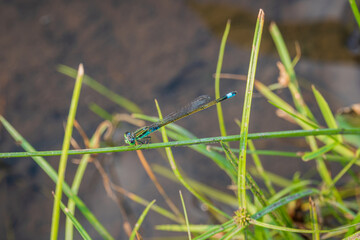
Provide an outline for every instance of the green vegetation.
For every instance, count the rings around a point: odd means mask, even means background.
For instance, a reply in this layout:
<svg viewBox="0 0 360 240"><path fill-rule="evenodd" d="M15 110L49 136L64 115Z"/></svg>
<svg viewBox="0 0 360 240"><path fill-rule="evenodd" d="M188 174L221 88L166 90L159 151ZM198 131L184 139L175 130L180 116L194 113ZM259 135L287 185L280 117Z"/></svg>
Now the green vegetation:
<svg viewBox="0 0 360 240"><path fill-rule="evenodd" d="M327 126L323 128L302 97L294 67L298 59L292 60L279 30L275 23L271 23L270 32L280 57L284 70L281 74L287 80L284 86L291 93L294 107L275 94L270 88L255 80L257 62L264 22L264 12L260 10L256 24L250 61L242 117L240 124L240 135L227 136L221 106L217 107L221 137L216 137L199 139L187 130L175 124L161 128L162 142L142 145L99 148L99 142L103 133L114 124L107 121L100 125L90 140L85 138L87 150L68 150L76 111L77 102L79 98L81 81L84 74L81 66L78 72L66 66L60 66L58 71L77 79L66 129L62 151L52 151L38 152L0 115L0 120L4 127L24 149L26 153L0 153L0 157L31 157L57 185L54 204L51 239L57 239L59 228L59 208L67 215L65 235L67 239L73 239L73 225L84 239L91 239L76 217L75 208L76 206L103 239L114 239L96 218L77 195L85 171L91 154L110 152L135 151L150 178L171 210L166 209L137 195L115 185L107 178L110 191L117 191L139 204L143 205L145 209L131 230L124 228L130 239L141 239L139 229L150 209L168 219L171 224L155 226L158 231L183 232L183 239L241 239L245 236L249 239L305 239L304 235L310 236L314 239L327 238L340 238L355 239L359 234L360 211L358 202L360 182L355 172L360 164L360 149L356 150L353 144L344 138L345 135L360 135L360 128L339 128L336 119L322 94L313 86L313 92L318 106ZM171 148L175 146L186 146L209 158L228 175L235 187L233 195L212 188L187 177L177 164ZM254 86L267 100L301 128L300 130L266 133L249 133L251 102ZM181 185L209 209L216 223L198 225L192 223L187 214L185 203L180 192L183 214L167 195L157 179L157 174ZM320 180L297 176L292 179L285 179L265 170L261 161L260 155L268 155L291 158L298 157L306 163L313 160L316 164L316 170ZM305 153L255 149L257 138L304 137L309 147L309 151ZM83 82L133 114L133 117L154 122L162 118L160 107L156 101L159 118L142 115L139 106L107 89L86 75ZM172 169L157 165L150 166L141 151L143 149L155 149L165 147L166 157ZM71 187L64 181L67 156L73 154L83 154ZM230 30L230 21L228 21L221 45L215 79L216 98L220 96L221 69L227 36ZM300 204L298 209L305 218L300 229L291 216L297 199ZM42 156L60 155L59 172L55 171ZM116 118L97 105L92 103L91 110L115 122ZM329 161L336 162L341 169L338 173L331 172L326 163ZM228 213L211 200L228 206L234 210ZM239 149L230 148L228 142L240 141ZM62 192L68 197L68 207L62 205ZM207 143L220 143L221 147L206 147ZM338 181L346 175L346 184L339 185ZM254 167L248 167L249 156L254 162ZM257 183L264 183L265 188L260 187ZM337 225L327 225L328 221ZM131 122L128 118L121 120ZM173 141L169 142L169 136Z"/></svg>

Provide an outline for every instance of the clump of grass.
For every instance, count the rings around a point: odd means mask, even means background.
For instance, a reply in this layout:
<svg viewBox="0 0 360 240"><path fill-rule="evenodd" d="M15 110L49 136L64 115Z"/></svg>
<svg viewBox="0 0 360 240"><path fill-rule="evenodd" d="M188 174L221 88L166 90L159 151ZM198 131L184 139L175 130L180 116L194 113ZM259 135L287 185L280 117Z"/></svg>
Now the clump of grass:
<svg viewBox="0 0 360 240"><path fill-rule="evenodd" d="M113 239L109 232L105 229L77 195L82 178L88 164L91 154L109 152L136 151L146 171L169 206L170 211L149 201L114 184L99 165L94 161L102 176L109 195L116 201L113 190L146 207L134 227L128 222L123 227L130 239L141 238L139 229L147 214L151 210L167 218L173 224L159 225L155 228L162 231L183 232L188 239L234 239L247 237L257 239L304 239L304 235L309 234L315 239L344 237L348 239L355 239L359 234L358 230L360 219L357 199L359 195L357 190L360 184L355 171L360 164L360 149L357 150L341 136L347 134L360 134L360 128L339 128L330 108L322 94L313 86L313 93L327 126L322 128L302 97L294 67L299 58L292 61L280 32L275 23L270 24L270 31L281 60L281 76L286 80L284 85L291 93L294 107L275 94L271 88L255 80L256 68L265 14L260 10L256 25L247 81L245 100L241 122L238 122L241 131L240 135L227 136L220 105L217 107L221 137L199 139L189 131L175 124L169 125L161 130L163 142L142 145L98 148L101 135L114 125L109 122L115 118L99 106L92 104L91 109L107 119L98 129L89 141L85 135L87 150L68 150L71 133L70 124L67 130L63 151L50 151L38 152L0 115L0 121L13 137L27 152L23 153L0 153L0 157L23 157L30 156L58 185L53 204L60 207L67 216L66 239L73 239L73 224L84 239L91 239L76 217L75 205L104 239ZM212 160L221 169L228 175L235 187L233 195L212 188L187 177L177 165L171 150L175 146L187 146ZM250 124L251 102L254 86L270 103L283 112L286 117L298 125L302 130L266 133L247 133ZM217 220L218 224L191 224L186 211L186 207L181 194L181 200L184 211L184 217L164 191L154 172L182 185L209 209L209 213ZM304 162L315 161L317 173L320 177L320 182L298 176L290 181L264 169L261 160L261 155L269 155L292 158L301 158ZM304 137L309 146L309 151L305 153L270 150L257 150L255 140L261 138L277 138L279 137ZM156 102L159 118L142 115L141 110L137 105L100 85L93 79L85 77L85 82L110 99L132 113L134 117L152 122L162 118L160 107ZM159 165L150 166L141 151L143 149L165 148L171 170ZM63 180L67 154L84 154L71 187ZM226 75L221 74L221 69L226 40L230 30L230 20L227 24L221 45L218 64L215 76L215 93L219 95L220 78ZM291 218L289 210L297 200L305 198L310 201L301 201L299 208L305 217L301 227ZM42 156L54 156L64 154L59 174L48 164ZM327 161L336 161L342 169L337 173L331 172L327 165ZM76 76L74 69L61 65L58 70L72 77ZM53 222L52 239L57 239L58 224L58 212ZM213 203L210 199L229 206L234 212L226 212ZM67 209L62 203L61 195L63 191L69 199ZM240 141L239 149L230 148L227 142ZM249 155L253 158L255 167L250 169L246 160ZM350 176L345 184L339 186L338 181L347 174ZM222 147L208 147L204 144L219 142ZM325 219L330 219L333 225L325 225ZM264 188L259 187L257 182L264 182ZM73 100L77 101L79 94L74 94ZM124 116L123 121L132 121ZM231 78L242 78L232 74ZM72 120L76 111L72 110ZM170 143L168 137L174 140ZM275 185L281 190L276 190Z"/></svg>

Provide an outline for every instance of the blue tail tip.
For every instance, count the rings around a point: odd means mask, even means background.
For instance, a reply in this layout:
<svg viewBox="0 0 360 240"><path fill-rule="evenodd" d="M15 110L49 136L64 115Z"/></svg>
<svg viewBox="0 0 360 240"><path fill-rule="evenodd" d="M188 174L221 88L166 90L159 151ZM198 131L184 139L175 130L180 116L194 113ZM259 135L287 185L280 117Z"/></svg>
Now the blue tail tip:
<svg viewBox="0 0 360 240"><path fill-rule="evenodd" d="M233 91L227 94L226 95L227 98L230 98L236 95L238 93L235 91Z"/></svg>

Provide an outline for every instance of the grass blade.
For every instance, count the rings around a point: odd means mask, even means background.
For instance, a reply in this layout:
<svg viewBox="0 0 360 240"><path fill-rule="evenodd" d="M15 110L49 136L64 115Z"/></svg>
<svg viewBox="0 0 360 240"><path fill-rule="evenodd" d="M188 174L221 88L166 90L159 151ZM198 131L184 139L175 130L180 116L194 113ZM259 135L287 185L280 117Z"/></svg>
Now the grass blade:
<svg viewBox="0 0 360 240"><path fill-rule="evenodd" d="M281 61L285 67L286 71L290 78L290 81L288 86L290 91L292 95L293 101L298 111L305 116L314 121L315 119L310 110L306 105L301 94L298 84L296 76L290 56L285 44L284 40L276 24L271 22L270 27L270 32L280 57Z"/></svg>
<svg viewBox="0 0 360 240"><path fill-rule="evenodd" d="M60 205L62 194L62 190L67 161L68 154L68 150L70 146L70 140L71 140L74 121L76 114L77 107L81 89L84 72L83 66L81 63L78 70L78 74L76 80L73 94L68 118L66 126L65 134L63 143L62 152L60 159L58 174L58 180L56 186L56 191L55 193L57 197L54 202L52 219L51 236L51 240L56 240L58 236L58 232L60 213Z"/></svg>
<svg viewBox="0 0 360 240"><path fill-rule="evenodd" d="M110 90L106 87L98 82L94 79L86 75L84 77L84 84L88 85L90 87L94 90L110 100L132 113L142 113L141 109L134 103L125 98ZM71 77L74 78L76 77L76 70L70 67L63 65L58 65L58 68L57 68L59 72Z"/></svg>
<svg viewBox="0 0 360 240"><path fill-rule="evenodd" d="M296 189L300 189L306 186L311 184L313 182L309 180L304 180L299 182L291 184L291 185L279 191L269 199L269 203L270 201L271 203L278 200L282 197L291 192L295 191Z"/></svg>
<svg viewBox="0 0 360 240"><path fill-rule="evenodd" d="M150 202L133 193L128 191L121 187L114 184L112 184L111 187L116 191L122 194L130 199L135 202L144 206L147 206ZM183 223L182 219L179 219L178 216L177 216L171 212L155 204L150 208L153 210L153 211L175 222L179 223Z"/></svg>
<svg viewBox="0 0 360 240"><path fill-rule="evenodd" d="M328 127L331 128L338 128L335 118L331 111L329 106L325 99L317 89L313 86L312 85L312 89L317 102L319 107L326 122ZM342 137L339 135L337 136L335 136L338 141L342 143L343 141Z"/></svg>
<svg viewBox="0 0 360 240"><path fill-rule="evenodd" d="M169 207L178 217L181 221L183 221L183 217L180 212L177 208L176 206L171 200L160 183L155 175L152 170L149 164L141 150L137 150L136 152L139 159L144 169L148 176L155 186L158 191L165 201Z"/></svg>
<svg viewBox="0 0 360 240"><path fill-rule="evenodd" d="M228 19L226 26L222 39L220 47L219 54L216 71L215 78L215 95L216 99L220 97L220 75L222 67L223 60L226 43L227 39L230 29L231 22ZM221 104L216 104L218 116L219 126L221 134L221 136L226 136L226 130L224 122L223 114Z"/></svg>
<svg viewBox="0 0 360 240"><path fill-rule="evenodd" d="M260 203L263 207L267 207L269 204L268 200L266 199L265 195L258 185L257 184L252 177L249 172L246 172L246 182L247 186L255 197ZM281 211L275 213L271 212L270 217L278 224L282 226L284 222L288 223L289 222L284 212L280 210ZM232 162L236 162L236 158L234 154L230 149L227 144L223 144L222 147L223 147L228 159ZM234 236L232 235L236 233L229 233L229 236Z"/></svg>
<svg viewBox="0 0 360 240"><path fill-rule="evenodd" d="M296 111L288 104L282 99L276 95L272 92L264 85L257 81L255 84L256 88L269 100L279 106L286 110L289 114ZM351 150L344 146L339 144L334 149L334 151L345 157L349 157L351 158L355 155L354 154ZM298 126L299 124L303 129L308 130L314 128L312 127L306 123L311 123L310 122L305 115L301 114L301 118L297 122ZM327 144L334 142L333 137L321 136L317 136L317 140L318 139L324 143ZM320 128L318 131L322 131ZM299 114L301 113L296 113ZM302 121L305 120L304 122Z"/></svg>
<svg viewBox="0 0 360 240"><path fill-rule="evenodd" d="M256 220L262 217L280 207L285 205L290 202L312 194L317 194L320 192L316 189L308 189L290 195L286 197L282 198L266 207L260 211L252 215L251 218Z"/></svg>
<svg viewBox="0 0 360 240"><path fill-rule="evenodd" d="M63 185L63 190L66 195L70 198L74 200L78 208L85 217L93 226L104 239L113 239L111 235L108 232L101 224L84 203L77 195L73 193L69 186L64 182ZM8 131L17 143L20 143L21 147L30 153L36 153L36 150L11 126L9 122L8 122L0 115L0 120L5 129ZM58 176L56 172L47 161L43 158L39 156L33 156L32 158L47 175L56 183L58 179Z"/></svg>
<svg viewBox="0 0 360 240"><path fill-rule="evenodd" d="M352 10L357 23L360 30L360 15L359 10L358 8L355 0L349 0L350 5Z"/></svg>
<svg viewBox="0 0 360 240"><path fill-rule="evenodd" d="M154 228L157 230L166 231L183 232L187 232L189 228L190 232L201 233L207 231L212 228L217 226L215 225L177 225L169 224L166 224L162 225L158 225Z"/></svg>
<svg viewBox="0 0 360 240"><path fill-rule="evenodd" d="M173 155L170 147L166 147L165 149L167 157L169 161L169 163L174 174L177 178L182 184L188 190L197 198L215 212L224 217L228 219L232 218L227 214L214 206L211 202L202 196L185 181L183 177L178 168ZM165 128L161 128L160 130L162 135L163 141L164 143L168 142L168 139ZM155 100L159 116L159 119L162 119L162 116L160 108L157 102Z"/></svg>
<svg viewBox="0 0 360 240"><path fill-rule="evenodd" d="M352 165L355 164L355 163L359 157L360 153L360 149L358 149L356 153L354 158L339 172L333 180L329 187L333 187L340 178L347 172L348 172Z"/></svg>
<svg viewBox="0 0 360 240"><path fill-rule="evenodd" d="M75 227L78 231L80 235L81 235L83 239L87 240L91 240L91 238L84 228L82 226L75 217L69 210L70 209L66 208L64 204L60 201L60 206L62 210L67 217L67 219L71 219L70 220ZM56 198L55 194L54 197Z"/></svg>
<svg viewBox="0 0 360 240"><path fill-rule="evenodd" d="M77 169L71 188L73 192L73 193L78 194L78 191L86 169L91 156L92 155L86 154L81 158L81 159L80 163ZM98 146L99 138L108 127L107 123L102 123L98 128L93 136L90 141L89 147L92 148ZM66 219L65 232L65 239L68 240L72 240L73 238L73 221L69 218ZM67 210L71 215L75 216L75 205L76 207L75 201L70 198L69 197Z"/></svg>
<svg viewBox="0 0 360 240"><path fill-rule="evenodd" d="M220 168L226 172L233 181L236 181L236 171L234 167L229 163L223 155L215 152L208 151L207 146L203 145L197 145L195 146L190 146L192 149L200 153L214 161ZM165 128L170 129L175 131L167 131L167 134L173 139L178 140L182 140L186 141L187 140L196 139L196 136L192 134L192 133L180 126L173 123L169 125ZM159 118L148 117L144 115L134 114L136 116L140 118L141 119L150 121L154 122L159 120Z"/></svg>
<svg viewBox="0 0 360 240"><path fill-rule="evenodd" d="M137 233L142 223L151 207L155 202L157 200L154 200L149 204L148 205L142 213L139 218L133 229L132 234L130 236L129 240L134 240Z"/></svg>
<svg viewBox="0 0 360 240"><path fill-rule="evenodd" d="M283 206L290 202L306 196L308 196L312 194L319 193L319 191L315 189L310 189L302 191L301 191L297 193L293 194L281 199L274 203L264 208L260 211L250 216L252 220L256 220L277 209L278 208ZM201 240L208 239L212 236L218 233L227 231L229 229L234 227L236 223L232 220L231 220L221 225L216 226L212 228L206 232L195 238L192 240ZM238 228L238 231L234 231L233 234L235 234L243 228Z"/></svg>
<svg viewBox="0 0 360 240"><path fill-rule="evenodd" d="M314 233L314 230L306 229L300 229L290 228L279 226L269 224L261 222L255 220L251 220L251 224L258 226L276 230L292 232L297 233ZM359 226L360 224L360 223L356 223L356 224L347 225L332 229L328 230L318 230L319 233L331 233L342 232L342 231L354 226Z"/></svg>
<svg viewBox="0 0 360 240"><path fill-rule="evenodd" d="M245 99L243 109L243 113L241 122L240 143L240 152L238 168L238 177L237 181L238 187L238 198L239 208L243 208L246 209L246 182L245 178L246 174L246 149L250 116L251 105L253 89L255 78L258 57L260 46L262 33L264 22L264 13L262 9L260 9L256 25L255 30L250 61L247 80Z"/></svg>
<svg viewBox="0 0 360 240"><path fill-rule="evenodd" d="M113 116L104 109L95 103L91 103L90 105L89 103L89 109L100 117L106 120L111 121L113 118Z"/></svg>
<svg viewBox="0 0 360 240"><path fill-rule="evenodd" d="M343 239L344 240L353 240L360 239L360 231L359 231L355 233L350 236Z"/></svg>
<svg viewBox="0 0 360 240"><path fill-rule="evenodd" d="M252 151L251 155L257 170L262 179L263 179L266 186L270 194L273 195L275 194L275 190L272 185L272 183L269 177L265 171L263 167L262 163L259 157L252 140L248 140L249 147L250 151ZM247 152L249 152L248 150Z"/></svg>
<svg viewBox="0 0 360 240"><path fill-rule="evenodd" d="M135 146L126 146L108 147L92 149L69 150L68 155L90 154L121 152L148 149L154 149L168 147L190 146L194 145L215 143L221 141L228 142L240 140L240 135L228 135L230 136L218 137L214 137L194 139L177 141L157 143L146 144ZM323 129L301 130L293 130L272 132L254 133L248 134L248 139L262 139L285 138L290 138L310 136L317 136L318 138L326 143L324 138L320 138L325 136L338 134L347 135L353 135L360 134L360 128L340 128L338 129ZM16 158L23 157L46 156L56 156L61 155L61 151L57 150L50 150L52 151L17 152L0 153L0 158ZM354 155L351 150L342 148L345 152L337 151L337 147L342 146L339 145L333 149L348 159L352 159ZM232 166L225 158L224 163L226 162L227 166ZM215 152L208 152L212 154ZM205 151L207 151L205 145Z"/></svg>
<svg viewBox="0 0 360 240"><path fill-rule="evenodd" d="M220 225L218 225L210 229L204 233L199 236L196 237L192 240L206 240L218 233L222 232L226 232L227 231L231 228L235 227L236 226L233 220L230 220Z"/></svg>
<svg viewBox="0 0 360 240"><path fill-rule="evenodd" d="M189 184L202 193L210 198L228 205L235 207L237 206L237 200L234 196L229 194L210 187L207 185L186 177L185 180L190 183ZM179 181L170 170L160 165L154 164L153 167L154 171L164 177L172 181L180 183L179 182Z"/></svg>
<svg viewBox="0 0 360 240"><path fill-rule="evenodd" d="M183 207L185 220L186 222L186 226L188 235L188 239L191 240L191 236L189 223L187 213L186 208L183 197L181 191L179 191L180 199L181 197L181 202Z"/></svg>
<svg viewBox="0 0 360 240"><path fill-rule="evenodd" d="M320 240L319 229L317 214L317 211L315 203L312 199L313 198L309 197L310 210L311 222L312 230L314 231L312 235L312 239L315 240Z"/></svg>
<svg viewBox="0 0 360 240"><path fill-rule="evenodd" d="M302 156L302 160L304 161L308 161L319 157L330 151L339 144L338 142L334 142L329 144L328 144L314 151L307 153L306 153Z"/></svg>

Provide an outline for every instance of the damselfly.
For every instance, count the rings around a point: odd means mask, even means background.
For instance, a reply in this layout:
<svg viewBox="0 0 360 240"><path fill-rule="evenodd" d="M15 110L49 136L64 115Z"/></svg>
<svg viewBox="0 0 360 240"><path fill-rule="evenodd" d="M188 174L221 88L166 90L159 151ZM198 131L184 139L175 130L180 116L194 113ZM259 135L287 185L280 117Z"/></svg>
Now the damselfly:
<svg viewBox="0 0 360 240"><path fill-rule="evenodd" d="M222 101L230 98L236 95L237 93L235 90L217 99L210 101L210 97L208 95L204 95L200 96L194 100L190 103L179 110L168 115L163 119L148 126L142 127L131 133L127 132L124 134L125 142L130 145L134 145L137 142L141 142L140 140L146 137L153 132L166 125L176 121L192 114L198 112L214 105Z"/></svg>

